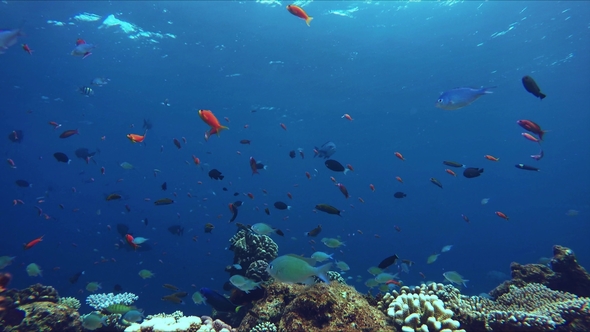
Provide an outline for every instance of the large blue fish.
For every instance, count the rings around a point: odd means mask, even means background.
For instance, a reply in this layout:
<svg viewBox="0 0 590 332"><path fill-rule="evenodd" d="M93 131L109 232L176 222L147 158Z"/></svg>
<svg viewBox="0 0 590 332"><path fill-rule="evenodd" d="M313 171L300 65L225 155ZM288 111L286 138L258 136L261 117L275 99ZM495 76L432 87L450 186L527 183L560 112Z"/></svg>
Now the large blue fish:
<svg viewBox="0 0 590 332"><path fill-rule="evenodd" d="M237 312L241 307L234 304L227 299L227 298L211 289L204 287L200 289L200 292L206 300L206 303L217 311L222 312Z"/></svg>
<svg viewBox="0 0 590 332"><path fill-rule="evenodd" d="M455 110L466 106L470 104L476 100L480 97L486 94L490 94L493 92L488 90L496 87L488 87L486 88L482 87L478 89L476 88L469 88L461 87L459 88L455 88L442 93L436 102L435 106L442 109L447 110Z"/></svg>

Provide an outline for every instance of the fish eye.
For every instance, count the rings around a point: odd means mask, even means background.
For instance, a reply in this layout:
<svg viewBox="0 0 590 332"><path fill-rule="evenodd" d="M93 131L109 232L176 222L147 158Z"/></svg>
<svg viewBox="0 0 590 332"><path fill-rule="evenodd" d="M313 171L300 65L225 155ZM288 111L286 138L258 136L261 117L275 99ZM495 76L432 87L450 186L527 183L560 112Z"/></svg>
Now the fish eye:
<svg viewBox="0 0 590 332"><path fill-rule="evenodd" d="M442 97L441 99L439 99L438 98L437 103L442 103L443 101Z"/></svg>

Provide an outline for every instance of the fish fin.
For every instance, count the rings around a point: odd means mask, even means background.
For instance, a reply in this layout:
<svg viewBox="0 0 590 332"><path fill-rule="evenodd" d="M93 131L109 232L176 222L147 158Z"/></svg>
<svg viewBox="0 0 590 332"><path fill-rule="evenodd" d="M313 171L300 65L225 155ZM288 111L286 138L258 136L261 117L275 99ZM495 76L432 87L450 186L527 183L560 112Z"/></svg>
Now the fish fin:
<svg viewBox="0 0 590 332"><path fill-rule="evenodd" d="M320 278L323 281L328 284L330 283L329 276L328 278L327 272L330 271L331 268L333 264L332 263L328 263L326 264L316 268L316 276Z"/></svg>
<svg viewBox="0 0 590 332"><path fill-rule="evenodd" d="M470 281L468 280L463 280L463 283L462 283L464 287L468 288L467 287L467 284L466 283Z"/></svg>
<svg viewBox="0 0 590 332"><path fill-rule="evenodd" d="M482 94L491 94L494 92L489 90L492 89L497 88L497 86L492 86L490 87L481 87L480 92L481 90Z"/></svg>
<svg viewBox="0 0 590 332"><path fill-rule="evenodd" d="M313 17L307 16L309 17L305 20L308 27L309 25L310 27L310 23L313 19Z"/></svg>
<svg viewBox="0 0 590 332"><path fill-rule="evenodd" d="M540 92L539 95L539 97L541 100L545 98L546 96L546 95Z"/></svg>
<svg viewBox="0 0 590 332"><path fill-rule="evenodd" d="M235 313L238 313L239 311L243 306L241 304L239 307L238 305L235 309Z"/></svg>
<svg viewBox="0 0 590 332"><path fill-rule="evenodd" d="M345 169L343 173L345 176L346 174L349 170L350 169Z"/></svg>

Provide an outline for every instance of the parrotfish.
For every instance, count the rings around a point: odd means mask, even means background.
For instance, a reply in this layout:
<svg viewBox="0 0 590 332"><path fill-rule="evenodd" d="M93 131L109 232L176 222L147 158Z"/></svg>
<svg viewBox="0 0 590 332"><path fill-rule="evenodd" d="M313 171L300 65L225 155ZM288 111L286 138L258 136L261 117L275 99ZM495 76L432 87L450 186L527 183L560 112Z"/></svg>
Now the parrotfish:
<svg viewBox="0 0 590 332"><path fill-rule="evenodd" d="M446 110L456 110L467 106L476 100L480 97L486 94L490 94L493 92L488 90L496 87L483 87L478 89L474 88L458 87L460 88L455 88L442 93L435 104L436 107Z"/></svg>
<svg viewBox="0 0 590 332"><path fill-rule="evenodd" d="M312 266L316 261L312 259L307 259L303 257L295 255L285 255L277 258L270 262L267 268L267 272L276 280L287 283L306 283L313 282L310 277L317 276L325 282L330 283L327 273L330 269L333 263L328 263L319 267Z"/></svg>

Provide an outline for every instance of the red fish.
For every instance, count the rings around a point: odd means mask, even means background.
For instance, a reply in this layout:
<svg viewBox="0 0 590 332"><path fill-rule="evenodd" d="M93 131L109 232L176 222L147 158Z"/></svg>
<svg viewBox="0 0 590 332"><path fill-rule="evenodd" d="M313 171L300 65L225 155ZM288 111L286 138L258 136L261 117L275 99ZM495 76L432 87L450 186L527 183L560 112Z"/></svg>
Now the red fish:
<svg viewBox="0 0 590 332"><path fill-rule="evenodd" d="M449 169L445 169L445 172L451 175L456 177L456 173L453 171Z"/></svg>
<svg viewBox="0 0 590 332"><path fill-rule="evenodd" d="M67 138L72 136L76 134L80 135L79 134L78 128L74 130L65 130L59 137L63 139L63 138Z"/></svg>
<svg viewBox="0 0 590 332"><path fill-rule="evenodd" d="M56 129L62 126L60 125L62 124L58 124L58 123L54 121L50 121L49 124L55 127L53 128Z"/></svg>
<svg viewBox="0 0 590 332"><path fill-rule="evenodd" d="M134 249L135 250L140 246L134 243L134 237L130 234L126 234L125 237L126 240L129 245L131 245Z"/></svg>
<svg viewBox="0 0 590 332"><path fill-rule="evenodd" d="M495 214L501 218L506 219L504 220L509 220L509 217L502 212L498 211L496 211Z"/></svg>
<svg viewBox="0 0 590 332"><path fill-rule="evenodd" d="M9 158L8 157L7 162L11 168L15 169L16 167L16 166L13 160Z"/></svg>
<svg viewBox="0 0 590 332"><path fill-rule="evenodd" d="M397 286L401 286L403 284L399 281L395 280L392 279L385 282L387 283L384 284L390 285L388 284L393 284Z"/></svg>
<svg viewBox="0 0 590 332"><path fill-rule="evenodd" d="M543 130L542 130L540 126L532 121L528 120L518 120L517 123L519 125L523 128L537 135L538 135L540 140L543 140L543 135L547 132Z"/></svg>
<svg viewBox="0 0 590 332"><path fill-rule="evenodd" d="M349 114L345 114L340 118L345 118L350 121L351 121L353 120L351 116Z"/></svg>
<svg viewBox="0 0 590 332"><path fill-rule="evenodd" d="M280 123L281 128L283 128L286 132L287 130L287 128L285 124L284 123Z"/></svg>
<svg viewBox="0 0 590 332"><path fill-rule="evenodd" d="M308 172L305 173L305 174L308 179L311 179L311 174Z"/></svg>
<svg viewBox="0 0 590 332"><path fill-rule="evenodd" d="M405 161L405 160L402 154L398 152L395 152L395 156L403 161Z"/></svg>
<svg viewBox="0 0 590 332"><path fill-rule="evenodd" d="M538 139L530 134L526 133L521 133L522 136L527 139L534 142L539 142L539 139Z"/></svg>
<svg viewBox="0 0 590 332"><path fill-rule="evenodd" d="M401 177L397 176L396 175L396 180L401 183L403 184L403 181Z"/></svg>
<svg viewBox="0 0 590 332"><path fill-rule="evenodd" d="M374 192L375 190L375 188L373 184L370 184L369 186L372 191Z"/></svg>
<svg viewBox="0 0 590 332"><path fill-rule="evenodd" d="M36 245L40 242L42 242L42 238L44 237L44 235L40 237L33 240L29 242L24 244L24 250L26 250L30 249Z"/></svg>
<svg viewBox="0 0 590 332"><path fill-rule="evenodd" d="M28 54L32 55L33 50L31 50L29 46L26 44L22 44L22 46L23 50L27 52Z"/></svg>
<svg viewBox="0 0 590 332"><path fill-rule="evenodd" d="M206 137L207 138L213 134L217 134L219 137L219 132L222 130L230 129L228 127L224 126L221 125L218 120L213 113L209 110L199 110L198 112L199 116L205 123L211 127L211 129Z"/></svg>
<svg viewBox="0 0 590 332"><path fill-rule="evenodd" d="M302 19L304 19L307 25L310 26L310 22L314 18L310 16L300 7L295 5L289 5L285 8L292 14Z"/></svg>
<svg viewBox="0 0 590 332"><path fill-rule="evenodd" d="M346 187L343 184L339 183L337 185L340 190L347 200L350 197Z"/></svg>
<svg viewBox="0 0 590 332"><path fill-rule="evenodd" d="M144 133L144 135L132 134L127 134L126 138L127 137L132 143L139 143L143 142L147 133L147 129Z"/></svg>
<svg viewBox="0 0 590 332"><path fill-rule="evenodd" d="M252 157L250 157L249 162L252 171L252 175L256 174L260 174L259 173L257 169L257 164L256 160Z"/></svg>

